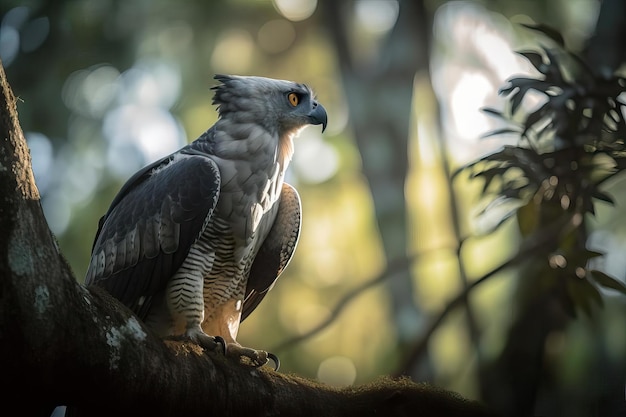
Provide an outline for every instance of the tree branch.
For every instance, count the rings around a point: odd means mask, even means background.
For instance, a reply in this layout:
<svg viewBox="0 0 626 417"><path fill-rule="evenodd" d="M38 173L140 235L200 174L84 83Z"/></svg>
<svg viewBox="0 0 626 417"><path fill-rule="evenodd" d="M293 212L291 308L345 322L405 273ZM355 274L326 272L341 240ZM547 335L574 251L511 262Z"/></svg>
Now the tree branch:
<svg viewBox="0 0 626 417"><path fill-rule="evenodd" d="M549 227L542 230L533 237L527 239L518 253L507 261L502 263L474 281L470 283L452 299L432 322L407 356L396 374L398 376L404 374L426 351L432 335L443 322L447 316L465 301L472 290L489 279L501 272L509 268L520 264L532 258L533 254L545 252L552 249L558 243L562 236L567 234L580 225L582 215L578 213L574 213L563 217L558 221Z"/></svg>
<svg viewBox="0 0 626 417"><path fill-rule="evenodd" d="M329 326L343 311L350 303L365 291L383 282L396 272L407 268L407 267L413 259L405 258L400 258L389 262L386 269L378 275L347 292L335 305L328 316L311 329L304 333L288 339L279 344L274 348L269 350L273 352L279 352L292 347L297 344L317 334Z"/></svg>

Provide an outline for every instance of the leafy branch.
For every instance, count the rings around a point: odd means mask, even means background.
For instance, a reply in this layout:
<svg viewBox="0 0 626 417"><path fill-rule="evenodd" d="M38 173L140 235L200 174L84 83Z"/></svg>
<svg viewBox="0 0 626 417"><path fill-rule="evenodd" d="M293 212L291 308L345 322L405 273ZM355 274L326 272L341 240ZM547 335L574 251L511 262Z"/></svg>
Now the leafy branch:
<svg viewBox="0 0 626 417"><path fill-rule="evenodd" d="M513 77L498 91L507 100L503 111L490 108L483 109L486 113L504 121L506 126L484 136L499 136L512 133L519 136L518 145L507 146L459 169L453 176L468 172L471 178L483 180L483 195L490 201L480 214L485 215L494 204L511 203L512 208L495 224L497 229L508 218L516 215L521 236L525 237L551 224L564 215L580 215L583 220L577 230L560 240L556 250L541 256L555 286L559 280L568 288L563 301L568 311L575 315L575 306L590 314L592 303L602 304L598 286L626 293L626 285L604 273L588 270L588 260L603 255L586 249L586 215L595 215L597 202L614 205L614 199L602 189L603 183L624 171L626 161L624 104L619 98L626 89L626 79L618 74L599 74L581 57L567 49L561 34L545 25L524 25L529 29L541 32L549 41L535 50L517 52L529 61L538 73L536 77Z"/></svg>

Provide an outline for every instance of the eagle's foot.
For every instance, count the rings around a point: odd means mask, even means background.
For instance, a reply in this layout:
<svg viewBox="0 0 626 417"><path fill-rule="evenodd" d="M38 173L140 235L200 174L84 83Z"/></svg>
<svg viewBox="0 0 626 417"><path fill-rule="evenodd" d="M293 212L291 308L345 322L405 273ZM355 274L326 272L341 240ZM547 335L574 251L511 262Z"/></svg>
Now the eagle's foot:
<svg viewBox="0 0 626 417"><path fill-rule="evenodd" d="M200 346L206 350L216 351L221 353L225 355L226 353L227 345L224 339L220 336L211 336L204 334L201 336L197 336L196 341Z"/></svg>
<svg viewBox="0 0 626 417"><path fill-rule="evenodd" d="M274 371L278 371L278 370L280 366L280 361L278 357L274 354L270 352L268 352L268 358L274 362Z"/></svg>
<svg viewBox="0 0 626 417"><path fill-rule="evenodd" d="M236 359L246 358L256 367L264 365L268 362L268 356L267 352L261 350L257 350L250 348L242 346L237 343L228 343L226 346L226 356Z"/></svg>
<svg viewBox="0 0 626 417"><path fill-rule="evenodd" d="M265 365L271 360L275 365L274 369L276 372L281 364L276 355L262 350L257 350L242 346L236 342L226 344L226 356L238 359L245 358L251 362L253 366L258 367Z"/></svg>
<svg viewBox="0 0 626 417"><path fill-rule="evenodd" d="M176 336L170 336L166 338L170 340L181 341L191 341L197 344L205 350L216 351L225 355L226 353L226 347L227 345L224 339L220 336L210 336L202 332L186 332L185 334Z"/></svg>

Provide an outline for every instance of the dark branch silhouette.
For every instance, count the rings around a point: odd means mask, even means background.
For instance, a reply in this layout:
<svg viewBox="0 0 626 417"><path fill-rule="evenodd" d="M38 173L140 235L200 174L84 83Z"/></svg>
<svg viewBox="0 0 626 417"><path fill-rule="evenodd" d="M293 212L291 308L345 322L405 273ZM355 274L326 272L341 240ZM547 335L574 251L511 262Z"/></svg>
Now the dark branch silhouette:
<svg viewBox="0 0 626 417"><path fill-rule="evenodd" d="M529 238L515 256L504 262L469 284L451 300L447 304L431 323L427 330L425 331L404 360L396 373L396 376L403 375L411 366L415 361L419 361L420 356L424 355L428 344L432 335L443 322L448 315L458 307L462 305L471 291L478 286L499 273L509 268L520 265L529 259L529 257L545 251L547 247L553 247L561 238L561 237L577 227L581 217L577 215L569 215L562 218L559 222L555 222L551 227L545 229L533 238Z"/></svg>
<svg viewBox="0 0 626 417"><path fill-rule="evenodd" d="M282 351L290 348L305 340L314 336L326 328L336 320L346 307L354 300L364 292L373 287L380 284L386 280L397 271L400 271L406 268L411 259L403 258L389 263L386 269L380 274L356 287L345 294L335 305L330 314L313 328L302 334L288 339L270 350L276 352Z"/></svg>

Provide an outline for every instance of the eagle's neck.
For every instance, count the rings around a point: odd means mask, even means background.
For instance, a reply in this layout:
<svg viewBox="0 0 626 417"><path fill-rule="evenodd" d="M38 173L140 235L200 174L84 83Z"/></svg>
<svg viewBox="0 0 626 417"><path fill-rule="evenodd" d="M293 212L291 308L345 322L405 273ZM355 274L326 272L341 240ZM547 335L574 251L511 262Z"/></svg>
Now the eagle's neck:
<svg viewBox="0 0 626 417"><path fill-rule="evenodd" d="M294 150L294 145L293 140L297 133L298 132L292 132L281 135L278 140L277 155L277 159L281 164L285 169L293 157Z"/></svg>
<svg viewBox="0 0 626 417"><path fill-rule="evenodd" d="M233 123L221 118L196 146L204 147L204 152L210 154L219 167L221 179L221 190L216 215L229 223L230 231L238 242L247 242L255 235L267 233L265 223L273 221L276 210L275 204L279 199L286 170L293 153L292 135L279 136L254 123ZM247 204L240 204L243 200Z"/></svg>
<svg viewBox="0 0 626 417"><path fill-rule="evenodd" d="M293 138L297 133L297 129L282 134L278 132L269 130L265 127L256 123L233 122L228 119L220 119L214 127L214 133L211 138L213 154L221 159L247 161L255 171L273 169L277 164L284 172L290 162L293 155Z"/></svg>

